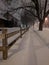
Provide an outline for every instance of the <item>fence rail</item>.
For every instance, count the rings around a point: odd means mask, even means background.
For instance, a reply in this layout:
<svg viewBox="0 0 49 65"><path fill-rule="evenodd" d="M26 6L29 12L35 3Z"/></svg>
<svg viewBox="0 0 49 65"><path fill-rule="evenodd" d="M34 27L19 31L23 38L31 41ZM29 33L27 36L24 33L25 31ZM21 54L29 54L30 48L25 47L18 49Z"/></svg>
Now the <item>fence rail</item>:
<svg viewBox="0 0 49 65"><path fill-rule="evenodd" d="M18 30L10 33L7 33L7 29L2 29L2 34L0 34L0 39L2 39L2 46L0 46L0 51L4 52L3 53L3 59L6 60L8 56L8 51L15 43L21 36L22 39L22 35L26 32L28 31L29 27L26 27L28 28ZM20 35L14 40L13 40L9 45L7 41L8 39L9 38L17 34L20 33Z"/></svg>
<svg viewBox="0 0 49 65"><path fill-rule="evenodd" d="M0 34L0 39L3 39L5 36L5 34Z"/></svg>

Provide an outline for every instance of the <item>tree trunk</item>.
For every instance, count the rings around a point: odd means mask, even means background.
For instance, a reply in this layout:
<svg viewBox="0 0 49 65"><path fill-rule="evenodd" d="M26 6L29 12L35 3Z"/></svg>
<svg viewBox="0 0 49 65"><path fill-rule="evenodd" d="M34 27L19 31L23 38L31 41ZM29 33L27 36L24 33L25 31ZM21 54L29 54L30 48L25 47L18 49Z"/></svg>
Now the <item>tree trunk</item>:
<svg viewBox="0 0 49 65"><path fill-rule="evenodd" d="M42 20L39 24L39 31L42 31L43 29L43 24Z"/></svg>

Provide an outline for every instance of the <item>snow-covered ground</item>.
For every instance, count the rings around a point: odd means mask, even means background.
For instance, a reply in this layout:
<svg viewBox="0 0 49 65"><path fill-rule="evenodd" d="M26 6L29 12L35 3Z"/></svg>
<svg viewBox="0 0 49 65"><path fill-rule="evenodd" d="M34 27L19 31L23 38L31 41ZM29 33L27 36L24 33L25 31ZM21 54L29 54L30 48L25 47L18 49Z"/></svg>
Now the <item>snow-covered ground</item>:
<svg viewBox="0 0 49 65"><path fill-rule="evenodd" d="M2 56L0 52L0 65L49 65L49 29L47 28L45 29L44 27L43 31L38 31L36 28L35 30L36 26L35 26L34 30L32 26L29 30L29 31L24 34L23 37L18 40L15 44L16 45L12 45L14 46L7 52L9 52L8 55L8 59L6 60L2 60L1 57Z"/></svg>

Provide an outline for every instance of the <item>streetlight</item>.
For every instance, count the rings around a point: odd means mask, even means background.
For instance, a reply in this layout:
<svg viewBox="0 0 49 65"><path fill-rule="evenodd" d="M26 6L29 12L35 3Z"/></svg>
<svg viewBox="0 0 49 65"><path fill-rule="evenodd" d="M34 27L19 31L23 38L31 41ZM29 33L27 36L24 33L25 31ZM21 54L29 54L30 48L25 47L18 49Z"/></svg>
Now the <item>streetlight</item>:
<svg viewBox="0 0 49 65"><path fill-rule="evenodd" d="M45 21L46 28L48 25L48 18L46 16Z"/></svg>
<svg viewBox="0 0 49 65"><path fill-rule="evenodd" d="M45 19L45 22L49 21L48 20L47 16Z"/></svg>

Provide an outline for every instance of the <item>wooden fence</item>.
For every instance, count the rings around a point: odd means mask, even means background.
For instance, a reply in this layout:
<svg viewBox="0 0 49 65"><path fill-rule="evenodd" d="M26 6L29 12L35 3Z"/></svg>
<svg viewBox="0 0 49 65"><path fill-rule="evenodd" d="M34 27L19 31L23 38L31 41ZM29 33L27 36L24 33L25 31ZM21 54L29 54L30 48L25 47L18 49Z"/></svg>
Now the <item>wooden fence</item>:
<svg viewBox="0 0 49 65"><path fill-rule="evenodd" d="M22 38L22 35L26 32L28 31L29 27L28 28L22 29L9 33L7 33L7 29L2 29L1 32L2 30L2 34L0 34L0 39L2 39L2 46L0 46L0 51L4 52L3 53L3 59L6 60L8 56L8 51L14 44L19 38ZM20 33L20 35L14 40L13 40L9 45L7 41L8 39L9 38L17 34Z"/></svg>

